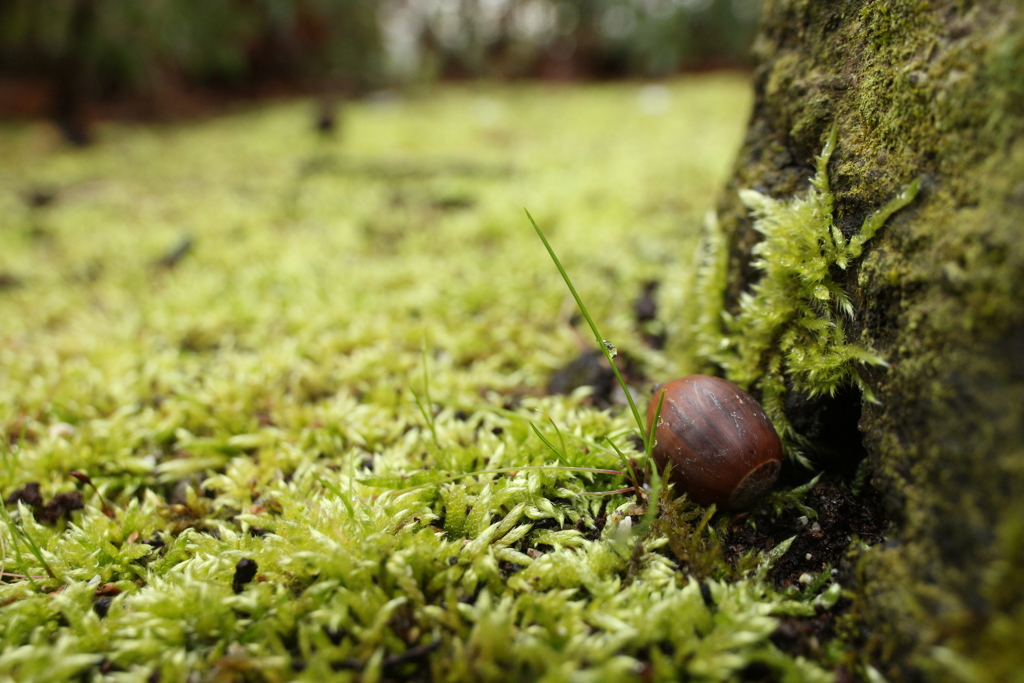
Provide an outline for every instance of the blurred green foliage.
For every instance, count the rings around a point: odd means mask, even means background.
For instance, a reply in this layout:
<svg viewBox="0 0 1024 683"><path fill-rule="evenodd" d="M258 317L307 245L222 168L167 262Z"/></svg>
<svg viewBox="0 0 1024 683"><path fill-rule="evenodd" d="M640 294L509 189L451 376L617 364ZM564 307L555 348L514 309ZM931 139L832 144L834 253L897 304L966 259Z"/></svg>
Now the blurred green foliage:
<svg viewBox="0 0 1024 683"><path fill-rule="evenodd" d="M74 63L74 76L92 96L117 94L150 95L190 86L232 87L283 81L302 88L357 89L389 82L463 76L579 78L669 74L685 68L743 64L760 8L760 0L249 0L234 2L199 0L0 0L0 68L9 74L61 77L61 64Z"/></svg>
<svg viewBox="0 0 1024 683"><path fill-rule="evenodd" d="M180 83L217 85L236 84L257 78L316 78L333 75L360 81L376 79L381 69L381 46L377 15L378 0L256 0L240 2L193 0L148 0L144 3L103 0L9 0L0 4L0 58L9 70L40 74L51 73L72 50L99 90L143 92Z"/></svg>
<svg viewBox="0 0 1024 683"><path fill-rule="evenodd" d="M458 74L512 76L585 77L661 76L682 70L718 66L745 66L748 62L747 52L760 12L761 0L487 0L457 0L416 3L399 1L394 4L432 6L432 11L424 12L425 35L434 54L420 55L423 60L436 59L442 76Z"/></svg>

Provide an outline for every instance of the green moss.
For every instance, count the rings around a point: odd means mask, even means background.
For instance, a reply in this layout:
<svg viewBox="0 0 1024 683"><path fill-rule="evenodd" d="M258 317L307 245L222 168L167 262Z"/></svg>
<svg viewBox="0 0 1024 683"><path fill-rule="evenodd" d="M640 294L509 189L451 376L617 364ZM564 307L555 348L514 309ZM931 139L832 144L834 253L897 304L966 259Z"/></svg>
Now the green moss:
<svg viewBox="0 0 1024 683"><path fill-rule="evenodd" d="M860 17L871 37L872 44L876 49L888 47L895 41L905 40L908 35L918 28L923 17L927 17L927 10L931 8L929 2L920 0L916 2L904 3L902 7L894 8L891 3L876 1L865 4L860 11Z"/></svg>
<svg viewBox="0 0 1024 683"><path fill-rule="evenodd" d="M874 400L870 388L858 372L858 365L885 365L884 359L861 345L847 340L846 326L855 313L847 293L833 276L833 269L845 270L863 254L863 247L891 215L911 202L921 186L917 180L864 221L857 232L847 238L833 222L833 200L827 168L838 138L835 126L816 162L816 173L806 194L787 200L777 200L753 190L740 190L741 199L754 217L753 227L764 238L752 249L753 265L762 275L740 299L738 313L714 315L714 307L701 313L698 329L703 360L723 368L726 377L745 388L759 388L765 410L798 459L800 437L789 424L782 404L788 391L812 395L834 395L842 386L856 385L868 400ZM720 236L711 236L706 247L707 266L701 273L698 300L708 307L708 302L720 301L725 276ZM723 320L725 332L721 333L718 318Z"/></svg>
<svg viewBox="0 0 1024 683"><path fill-rule="evenodd" d="M672 114L651 126L637 103L640 87L445 89L429 97L351 104L340 144L316 137L306 106L286 105L174 128L103 127L103 144L78 154L59 148L46 127L0 128L6 160L0 168L0 272L17 275L23 285L0 292L0 494L38 481L44 500L77 489L86 507L45 525L30 506L9 506L12 525L0 524L4 581L0 588L0 675L4 680L241 681L402 679L600 681L729 680L756 661L787 681L828 681L830 664L784 654L769 639L781 616L810 614L835 604L839 588L777 590L765 574L779 553L752 549L735 567L722 561L723 521L685 501L667 501L665 521L646 525L633 495L591 495L623 487L621 475L525 468L557 464L529 423L533 422L578 465L606 469L619 465L606 436L633 457L630 416L589 406L586 394L545 396L550 373L580 353L564 286L520 210L525 203L545 228L603 333L659 377L680 371L674 359L644 347L629 310L644 281L659 277L666 324L675 325L689 273L664 267L693 246L702 216L738 142L749 93L743 79L684 80L668 86ZM255 560L258 574L236 594L232 581L240 559ZM58 189L52 206L32 209L22 196L41 186ZM193 249L173 267L155 265L187 233ZM86 471L110 505L81 483L72 471ZM693 154L675 152L683 139Z"/></svg>

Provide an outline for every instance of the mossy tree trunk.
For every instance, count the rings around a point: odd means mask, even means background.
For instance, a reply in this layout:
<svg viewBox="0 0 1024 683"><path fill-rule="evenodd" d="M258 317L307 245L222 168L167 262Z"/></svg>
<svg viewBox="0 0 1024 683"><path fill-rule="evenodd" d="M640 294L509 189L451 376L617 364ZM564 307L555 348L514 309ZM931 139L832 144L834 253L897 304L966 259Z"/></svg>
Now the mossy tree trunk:
<svg viewBox="0 0 1024 683"><path fill-rule="evenodd" d="M862 366L858 372L878 402L862 400L858 389L838 398L812 399L790 393L785 410L792 425L816 442L821 466L830 458L868 455L874 485L884 493L897 522L892 541L863 552L858 563L856 615L869 648L887 676L897 679L1011 680L1024 660L1019 648L1024 625L1024 3L1018 1L918 0L776 0L767 2L757 43L756 103L743 149L718 211L729 254L725 308L734 311L761 273L750 250L761 239L737 191L747 187L782 200L806 191L831 126L838 127L838 143L828 167L834 199L833 223L849 238L869 216L918 176L924 183L914 203L894 215L865 246L862 258L832 274L851 297L855 313L846 328L848 338L879 354L890 366ZM854 449L846 442L854 424L862 437Z"/></svg>

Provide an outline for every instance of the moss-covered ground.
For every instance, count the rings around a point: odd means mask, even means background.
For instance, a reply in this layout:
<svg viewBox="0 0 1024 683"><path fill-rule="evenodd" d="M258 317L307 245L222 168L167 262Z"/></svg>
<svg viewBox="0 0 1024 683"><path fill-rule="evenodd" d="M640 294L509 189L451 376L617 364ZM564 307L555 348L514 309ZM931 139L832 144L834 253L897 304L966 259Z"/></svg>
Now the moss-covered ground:
<svg viewBox="0 0 1024 683"><path fill-rule="evenodd" d="M0 528L0 681L527 680L531 681L832 680L845 646L813 629L841 598L834 569L854 528L839 507L853 495L834 482L801 503L782 493L750 516L723 516L665 496L656 518L636 492L586 495L630 486L622 475L526 467L557 465L616 470L621 464L605 438L636 457L629 412L580 391L549 396L551 376L593 344L574 322L574 303L521 209L528 208L548 235L602 332L631 362L637 387L686 372L687 338L682 328L698 231L740 144L751 96L743 77L686 79L664 86L465 87L351 103L335 139L316 134L310 103L288 104L167 127L104 125L95 148L69 152L45 125L0 126L0 492L8 503ZM757 529L789 519L802 557L795 582L771 573L789 547ZM638 324L634 301L657 280L657 321ZM806 542L844 524L827 563ZM563 451L557 458L534 432L531 423Z"/></svg>

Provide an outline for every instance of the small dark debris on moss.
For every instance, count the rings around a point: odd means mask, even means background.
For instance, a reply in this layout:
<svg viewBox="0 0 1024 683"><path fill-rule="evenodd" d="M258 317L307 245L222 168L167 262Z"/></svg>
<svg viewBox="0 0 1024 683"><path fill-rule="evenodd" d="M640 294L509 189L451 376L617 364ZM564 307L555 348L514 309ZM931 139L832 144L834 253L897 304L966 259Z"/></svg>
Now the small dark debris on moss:
<svg viewBox="0 0 1024 683"><path fill-rule="evenodd" d="M331 98L324 98L318 107L315 125L316 130L325 137L333 137L340 126L338 124L338 110L337 103Z"/></svg>
<svg viewBox="0 0 1024 683"><path fill-rule="evenodd" d="M633 311L637 329L643 341L648 347L658 350L663 349L667 340L667 334L663 324L657 320L658 307L657 298L657 291L660 286L660 281L651 280L643 283L641 292L633 302Z"/></svg>
<svg viewBox="0 0 1024 683"><path fill-rule="evenodd" d="M499 570L503 578L506 579L523 569L521 565L505 560L499 561Z"/></svg>
<svg viewBox="0 0 1024 683"><path fill-rule="evenodd" d="M235 594L241 593L245 585L251 582L256 575L258 568L257 562L249 558L244 558L236 564L235 572L232 583L232 588Z"/></svg>
<svg viewBox="0 0 1024 683"><path fill-rule="evenodd" d="M40 484L37 482L29 482L24 486L11 494L6 501L8 505L15 505L20 502L31 507L42 507L44 503L40 490Z"/></svg>
<svg viewBox="0 0 1024 683"><path fill-rule="evenodd" d="M30 482L11 494L6 500L7 504L14 505L20 502L32 508L38 521L51 524L57 521L61 516L69 514L74 511L84 508L84 502L80 494L76 491L62 493L55 496L45 505L38 482Z"/></svg>
<svg viewBox="0 0 1024 683"><path fill-rule="evenodd" d="M0 272L0 291L5 290L14 289L23 286L23 279L9 272Z"/></svg>
<svg viewBox="0 0 1024 683"><path fill-rule="evenodd" d="M591 541L595 541L599 539L607 523L607 515L603 514L594 519L594 528L590 529L584 534L584 538Z"/></svg>
<svg viewBox="0 0 1024 683"><path fill-rule="evenodd" d="M93 611L102 619L106 617L109 611L113 598L108 596L98 598L93 605Z"/></svg>
<svg viewBox="0 0 1024 683"><path fill-rule="evenodd" d="M553 374L547 386L548 394L570 394L576 389L586 385L594 388L593 398L597 401L601 396L606 400L610 393L614 375L610 369L605 367L603 355L600 351L590 350L584 352L561 368Z"/></svg>
<svg viewBox="0 0 1024 683"><path fill-rule="evenodd" d="M643 284L642 293L634 300L633 307L635 318L637 323L642 323L651 321L656 319L658 307L656 298L656 294L660 284L658 281L648 281Z"/></svg>
<svg viewBox="0 0 1024 683"><path fill-rule="evenodd" d="M113 583L105 583L96 589L93 594L96 597L113 597L118 595L123 591Z"/></svg>
<svg viewBox="0 0 1024 683"><path fill-rule="evenodd" d="M475 206L476 200L474 197L466 195L454 195L435 198L430 204L434 209L453 211L451 210L462 210L471 208Z"/></svg>
<svg viewBox="0 0 1024 683"><path fill-rule="evenodd" d="M189 489L198 490L201 484L201 478L197 475L191 475L176 482L168 498L169 505L187 505L189 498Z"/></svg>
<svg viewBox="0 0 1024 683"><path fill-rule="evenodd" d="M185 331L181 336L178 342L179 348L183 351L198 354L208 353L219 349L221 344L221 339L217 332L193 326Z"/></svg>
<svg viewBox="0 0 1024 683"><path fill-rule="evenodd" d="M80 493L76 491L57 494L43 509L37 516L40 522L49 523L54 523L62 516L68 515L75 510L79 510L84 508L84 502Z"/></svg>
<svg viewBox="0 0 1024 683"><path fill-rule="evenodd" d="M30 189L24 193L23 197L25 202L30 208L37 209L46 207L52 204L56 198L58 193L57 188L47 187L36 187Z"/></svg>
<svg viewBox="0 0 1024 683"><path fill-rule="evenodd" d="M774 683L781 680L780 673L773 668L767 663L759 661L752 661L740 670L737 674L738 680L746 682L757 683Z"/></svg>
<svg viewBox="0 0 1024 683"><path fill-rule="evenodd" d="M698 585L700 586L701 596L705 606L711 609L715 608L716 606L709 584L703 581Z"/></svg>
<svg viewBox="0 0 1024 683"><path fill-rule="evenodd" d="M105 675L110 673L123 671L124 670L115 663L109 660L105 659L99 664L98 669L100 673Z"/></svg>
<svg viewBox="0 0 1024 683"><path fill-rule="evenodd" d="M23 442L28 443L36 443L40 435L38 430L32 426L31 420L24 416L18 416L9 422L5 429L9 445L17 445Z"/></svg>
<svg viewBox="0 0 1024 683"><path fill-rule="evenodd" d="M185 235L180 238L174 245L165 252L156 260L155 265L160 268L167 269L171 269L178 265L192 250L194 246L194 241L191 236Z"/></svg>
<svg viewBox="0 0 1024 683"><path fill-rule="evenodd" d="M153 538L149 539L145 539L140 542L151 546L154 550L164 548L166 544L161 535L160 532L156 532Z"/></svg>

